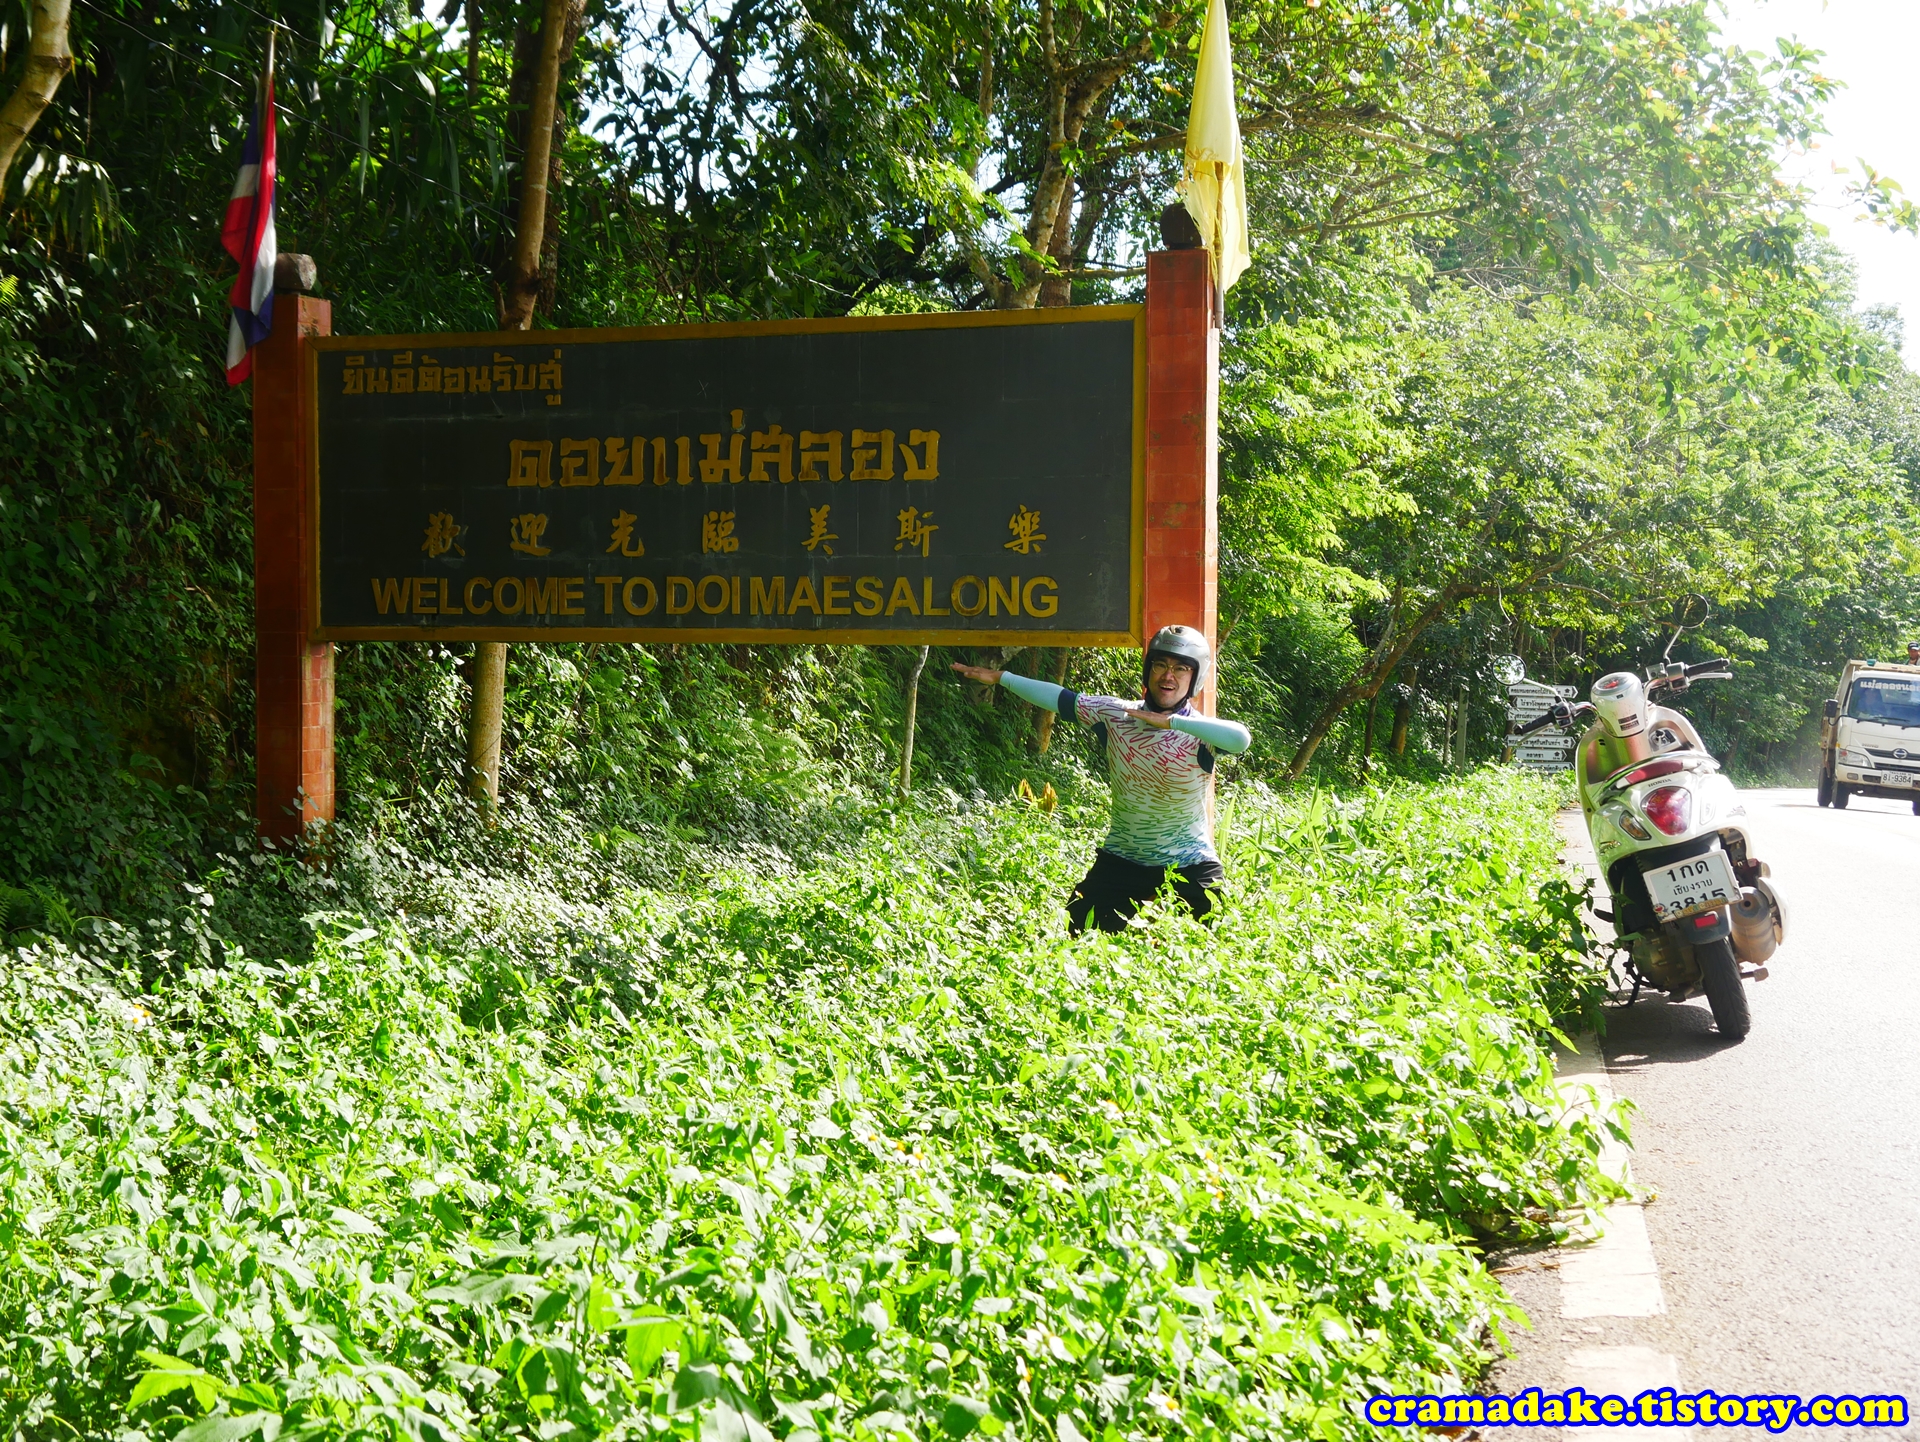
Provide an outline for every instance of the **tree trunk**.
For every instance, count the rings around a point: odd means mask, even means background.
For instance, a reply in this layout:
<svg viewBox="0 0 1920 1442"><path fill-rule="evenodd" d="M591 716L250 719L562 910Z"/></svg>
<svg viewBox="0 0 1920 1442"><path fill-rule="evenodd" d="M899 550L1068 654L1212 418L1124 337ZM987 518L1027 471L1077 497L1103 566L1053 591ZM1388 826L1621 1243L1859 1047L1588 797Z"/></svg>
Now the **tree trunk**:
<svg viewBox="0 0 1920 1442"><path fill-rule="evenodd" d="M1038 721L1035 741L1037 754L1043 755L1048 752L1057 717L1057 711L1049 710L1042 713ZM1054 684L1064 686L1072 655L1071 649L1063 647L1053 677Z"/></svg>
<svg viewBox="0 0 1920 1442"><path fill-rule="evenodd" d="M1372 752L1374 743L1377 700L1377 695L1369 698L1366 707L1360 763L1360 769L1363 776L1369 772Z"/></svg>
<svg viewBox="0 0 1920 1442"><path fill-rule="evenodd" d="M528 330L540 292L542 259L547 237L550 190L553 182L558 81L576 16L577 0L545 0L537 59L528 92L522 160L522 190L514 250L501 307L501 329Z"/></svg>
<svg viewBox="0 0 1920 1442"><path fill-rule="evenodd" d="M28 57L17 88L0 111L0 192L4 191L5 180L18 151L74 65L68 38L71 0L36 0L32 12L32 23Z"/></svg>
<svg viewBox="0 0 1920 1442"><path fill-rule="evenodd" d="M540 284L540 266L546 218L557 92L569 0L545 0L538 67L533 81L526 132L521 200L509 288L502 295L501 323L504 330L528 330ZM482 642L477 645L472 716L468 750L470 794L491 804L498 803L506 643Z"/></svg>
<svg viewBox="0 0 1920 1442"><path fill-rule="evenodd" d="M1410 727L1418 695L1418 667L1410 667L1404 684L1405 694L1395 700L1389 747L1391 754L1397 757L1404 756L1409 739Z"/></svg>
<svg viewBox="0 0 1920 1442"><path fill-rule="evenodd" d="M909 793L911 786L911 772L917 720L917 689L930 653L930 647L922 646L911 672L906 689L906 711L898 793L903 800Z"/></svg>
<svg viewBox="0 0 1920 1442"><path fill-rule="evenodd" d="M1390 620L1380 642L1357 673L1326 703L1288 765L1287 780L1297 780L1304 772L1314 754L1348 706L1357 700L1373 698L1416 640L1456 602L1466 599L1470 592L1446 590L1396 632Z"/></svg>
<svg viewBox="0 0 1920 1442"><path fill-rule="evenodd" d="M475 799L498 804L506 650L505 643L483 643L476 644L472 667L472 711L468 755L470 792Z"/></svg>
<svg viewBox="0 0 1920 1442"><path fill-rule="evenodd" d="M1047 141L1039 172L1029 188L1031 210L1023 233L1032 254L1019 257L1020 281L1014 285L983 275L996 308L1022 309L1045 303L1041 296L1050 276L1042 256L1058 260L1072 256L1074 178L1068 158L1078 147L1090 120L1103 110L1117 81L1153 54L1154 40L1143 38L1123 52L1075 66L1062 54L1079 40L1083 21L1077 12L1058 13L1054 0L1040 0L1038 13L1040 58L1047 73ZM1064 244L1058 232L1068 232Z"/></svg>
<svg viewBox="0 0 1920 1442"><path fill-rule="evenodd" d="M482 21L481 0L466 0L466 20L468 33L466 48L465 76L469 106L476 101L478 92L482 43Z"/></svg>
<svg viewBox="0 0 1920 1442"><path fill-rule="evenodd" d="M1052 241L1048 253L1061 273L1072 269L1076 229L1072 221L1077 186L1070 176L1063 187L1052 228ZM1067 306L1071 304L1072 280L1068 274L1049 274L1041 284L1037 304L1044 308Z"/></svg>

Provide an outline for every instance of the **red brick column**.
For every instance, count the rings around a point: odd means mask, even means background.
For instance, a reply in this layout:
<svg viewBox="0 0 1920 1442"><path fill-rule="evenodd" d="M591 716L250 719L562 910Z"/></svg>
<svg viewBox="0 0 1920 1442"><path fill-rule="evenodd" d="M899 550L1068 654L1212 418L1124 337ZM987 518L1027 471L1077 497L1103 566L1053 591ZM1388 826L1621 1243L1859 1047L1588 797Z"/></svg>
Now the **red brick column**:
<svg viewBox="0 0 1920 1442"><path fill-rule="evenodd" d="M284 839L299 836L314 821L330 821L334 815L333 645L313 642L311 516L305 478L311 424L302 383L309 336L331 334L330 302L290 293L275 296L273 333L255 349L253 374L256 675L256 813L261 836Z"/></svg>
<svg viewBox="0 0 1920 1442"><path fill-rule="evenodd" d="M1143 626L1146 637L1169 623L1196 626L1217 646L1218 331L1215 325L1209 255L1202 249L1150 253L1147 274L1147 398L1145 480L1145 586ZM1206 712L1214 711L1217 687L1210 685L1199 703Z"/></svg>

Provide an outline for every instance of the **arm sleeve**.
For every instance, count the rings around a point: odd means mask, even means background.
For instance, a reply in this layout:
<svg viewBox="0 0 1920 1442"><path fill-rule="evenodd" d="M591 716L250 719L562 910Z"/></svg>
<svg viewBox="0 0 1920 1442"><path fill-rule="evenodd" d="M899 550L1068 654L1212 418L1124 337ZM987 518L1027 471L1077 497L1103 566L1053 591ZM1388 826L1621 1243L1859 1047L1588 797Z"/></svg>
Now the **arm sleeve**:
<svg viewBox="0 0 1920 1442"><path fill-rule="evenodd" d="M1063 687L1050 683L1018 675L1009 671L1002 671L999 684L1024 700L1044 709L1058 711L1061 698L1066 694Z"/></svg>
<svg viewBox="0 0 1920 1442"><path fill-rule="evenodd" d="M1171 729L1194 736L1216 750L1232 754L1244 753L1251 745L1251 732L1237 722L1204 716L1174 716L1170 721Z"/></svg>

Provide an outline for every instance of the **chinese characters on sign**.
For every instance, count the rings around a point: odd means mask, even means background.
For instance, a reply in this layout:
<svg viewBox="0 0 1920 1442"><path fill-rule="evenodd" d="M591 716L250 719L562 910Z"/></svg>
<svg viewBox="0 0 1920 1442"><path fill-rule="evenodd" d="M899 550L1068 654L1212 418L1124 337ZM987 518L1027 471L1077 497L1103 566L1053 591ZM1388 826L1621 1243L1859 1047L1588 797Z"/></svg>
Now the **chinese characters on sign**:
<svg viewBox="0 0 1920 1442"><path fill-rule="evenodd" d="M899 529L893 550L917 549L923 558L930 556L933 534L939 530L931 512L908 507L897 514ZM739 550L739 540L734 534L735 512L714 510L701 517L701 549L703 553L727 553ZM435 558L451 550L464 557L466 553L458 542L468 528L457 525L450 513L438 512L429 517L422 550ZM529 513L511 517L509 549L537 556L549 555L552 550L539 544L550 520L546 514ZM604 551L632 558L644 557L646 548L634 529L639 517L623 509L611 519L611 538ZM1008 524L1016 538L1002 547L1024 555L1039 551L1046 534L1038 532L1039 513L1023 507ZM810 529L802 548L833 556L831 542L841 538L829 530L831 506L809 508Z"/></svg>
<svg viewBox="0 0 1920 1442"><path fill-rule="evenodd" d="M1116 307L1045 314L910 317L636 331L316 340L319 633L339 639L440 635L452 638L827 639L1027 637L1122 645L1137 631L1142 567L1140 495L1143 322L1138 308Z"/></svg>
<svg viewBox="0 0 1920 1442"><path fill-rule="evenodd" d="M634 533L633 528L638 518L633 512L621 511L612 521L612 539L606 548L607 552L620 554L632 558L644 556L644 545Z"/></svg>
<svg viewBox="0 0 1920 1442"><path fill-rule="evenodd" d="M823 505L809 510L810 524L810 533L803 545L810 552L821 547L825 555L834 555L830 542L840 539L838 535L827 530L831 506Z"/></svg>
<svg viewBox="0 0 1920 1442"><path fill-rule="evenodd" d="M460 537L464 535L466 528L456 525L452 516L445 512L437 512L429 517L425 532L426 538L421 548L431 557L438 557L452 550L464 557L465 552L459 543Z"/></svg>
<svg viewBox="0 0 1920 1442"><path fill-rule="evenodd" d="M1048 539L1038 528L1040 524L1040 514L1022 505L1008 523L1008 529L1014 538L1004 543L1003 548L1027 555L1040 549L1040 543Z"/></svg>
<svg viewBox="0 0 1920 1442"><path fill-rule="evenodd" d="M898 513L899 532L893 549L898 552L904 548L918 547L922 558L930 555L932 534L940 528L931 522L932 512L921 513L916 507L909 506Z"/></svg>
<svg viewBox="0 0 1920 1442"><path fill-rule="evenodd" d="M726 553L739 551L740 540L733 535L735 512L714 510L706 513L702 520L701 548L703 553Z"/></svg>
<svg viewBox="0 0 1920 1442"><path fill-rule="evenodd" d="M551 554L551 548L542 546L540 540L546 530L549 519L547 515L527 513L513 517L510 522L511 541L510 549L533 556L545 556Z"/></svg>

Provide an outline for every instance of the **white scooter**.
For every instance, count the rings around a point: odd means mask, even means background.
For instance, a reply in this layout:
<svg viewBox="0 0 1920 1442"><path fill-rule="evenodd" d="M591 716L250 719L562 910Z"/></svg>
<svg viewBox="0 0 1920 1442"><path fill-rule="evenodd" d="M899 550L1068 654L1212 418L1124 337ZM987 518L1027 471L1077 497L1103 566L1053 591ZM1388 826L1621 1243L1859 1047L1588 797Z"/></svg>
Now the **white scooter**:
<svg viewBox="0 0 1920 1442"><path fill-rule="evenodd" d="M1588 830L1614 906L1595 914L1614 923L1619 941L1628 948L1636 1000L1642 983L1664 990L1676 1002L1705 991L1719 1034L1736 1041L1748 1033L1751 1018L1742 979L1765 980L1766 963L1787 933L1787 908L1768 880L1769 866L1753 854L1744 803L1689 721L1655 699L1678 699L1697 681L1731 679L1730 661L1717 659L1690 666L1668 661L1649 669L1645 682L1632 672L1609 673L1592 685L1590 703L1558 703L1515 735L1590 721L1577 743L1576 780Z"/></svg>

